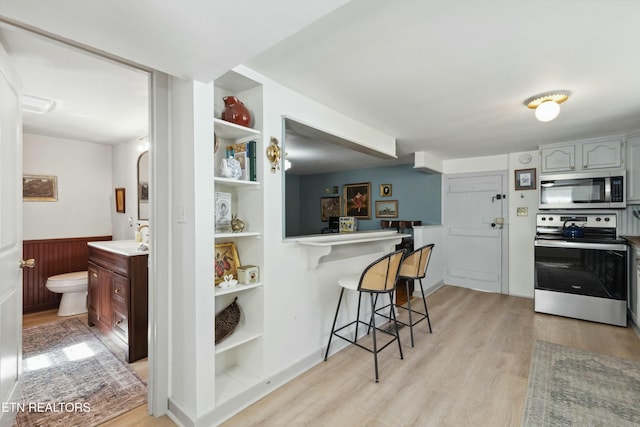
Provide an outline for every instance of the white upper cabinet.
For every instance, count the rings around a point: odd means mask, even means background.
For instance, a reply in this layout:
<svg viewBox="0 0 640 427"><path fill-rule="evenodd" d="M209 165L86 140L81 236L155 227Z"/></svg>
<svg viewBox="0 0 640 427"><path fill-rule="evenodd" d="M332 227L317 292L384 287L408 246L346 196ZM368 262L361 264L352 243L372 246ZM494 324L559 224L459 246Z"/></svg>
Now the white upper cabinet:
<svg viewBox="0 0 640 427"><path fill-rule="evenodd" d="M614 139L590 142L586 142L582 144L582 167L584 170L603 169L617 169L623 167L623 158L624 140L622 136Z"/></svg>
<svg viewBox="0 0 640 427"><path fill-rule="evenodd" d="M604 169L620 169L624 167L624 152L625 144L623 135L614 135L616 136L605 137L559 144L548 145L540 147L541 165L541 173L547 173L585 171Z"/></svg>
<svg viewBox="0 0 640 427"><path fill-rule="evenodd" d="M576 148L574 144L549 147L541 149L541 168L542 172L562 172L575 170L576 158Z"/></svg>
<svg viewBox="0 0 640 427"><path fill-rule="evenodd" d="M627 148L626 163L628 172L627 175L627 203L631 203L636 204L640 203L640 134L634 134L636 135L629 136L627 140Z"/></svg>

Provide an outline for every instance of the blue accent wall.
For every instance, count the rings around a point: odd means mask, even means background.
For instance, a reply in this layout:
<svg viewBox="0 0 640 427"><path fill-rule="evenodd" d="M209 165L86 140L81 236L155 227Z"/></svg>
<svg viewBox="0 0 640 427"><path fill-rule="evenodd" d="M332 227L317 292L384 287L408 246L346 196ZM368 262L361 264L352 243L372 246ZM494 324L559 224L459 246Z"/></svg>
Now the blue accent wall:
<svg viewBox="0 0 640 427"><path fill-rule="evenodd" d="M286 176L286 236L318 234L327 226L327 222L321 222L320 201L321 197L340 196L344 210L344 185L371 182L371 220L358 219L358 231L380 229L380 219L405 220L421 220L423 224L441 224L441 174L426 174L415 170L412 165L392 166L314 175ZM375 218L375 202L378 200L386 201L391 200L398 200L398 218ZM392 184L391 197L380 197L380 184ZM333 193L333 186L338 186L338 194Z"/></svg>

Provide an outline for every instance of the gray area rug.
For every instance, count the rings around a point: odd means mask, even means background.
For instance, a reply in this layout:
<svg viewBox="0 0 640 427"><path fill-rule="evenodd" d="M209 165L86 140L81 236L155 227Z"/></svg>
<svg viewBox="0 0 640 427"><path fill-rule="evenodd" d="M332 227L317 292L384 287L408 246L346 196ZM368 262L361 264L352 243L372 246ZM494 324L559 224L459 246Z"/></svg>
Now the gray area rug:
<svg viewBox="0 0 640 427"><path fill-rule="evenodd" d="M640 426L640 362L620 359L541 341L537 341L534 349L529 376L529 380L522 426Z"/></svg>
<svg viewBox="0 0 640 427"><path fill-rule="evenodd" d="M17 426L95 426L145 403L147 395L146 384L123 360L110 350L101 337L81 321L73 318L23 330L23 408L17 408Z"/></svg>

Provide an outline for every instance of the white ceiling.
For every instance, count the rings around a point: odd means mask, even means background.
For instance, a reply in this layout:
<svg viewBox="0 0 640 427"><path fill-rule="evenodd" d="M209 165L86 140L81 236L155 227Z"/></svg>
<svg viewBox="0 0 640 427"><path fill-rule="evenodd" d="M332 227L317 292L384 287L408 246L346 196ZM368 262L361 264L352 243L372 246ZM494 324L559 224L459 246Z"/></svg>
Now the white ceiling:
<svg viewBox="0 0 640 427"><path fill-rule="evenodd" d="M531 150L542 144L640 130L640 59L637 43L640 38L640 2L632 0L522 0L500 0L469 2L442 0L353 0L340 7L344 0L304 2L298 0L244 1L150 1L98 0L91 2L79 0L3 0L0 4L0 15L174 75L208 81L240 63L332 108L397 138L399 155L423 150L443 159L486 155ZM573 92L556 121L540 123L522 102L533 94L561 88Z"/></svg>

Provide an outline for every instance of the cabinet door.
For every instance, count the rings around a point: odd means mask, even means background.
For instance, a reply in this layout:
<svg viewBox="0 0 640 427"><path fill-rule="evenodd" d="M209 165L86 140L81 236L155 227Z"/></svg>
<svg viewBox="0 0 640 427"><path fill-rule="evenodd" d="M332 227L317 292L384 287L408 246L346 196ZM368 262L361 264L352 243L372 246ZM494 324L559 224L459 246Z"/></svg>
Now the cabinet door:
<svg viewBox="0 0 640 427"><path fill-rule="evenodd" d="M575 170L575 145L571 144L571 145L551 147L543 148L541 151L541 171L545 173L548 172L562 172Z"/></svg>
<svg viewBox="0 0 640 427"><path fill-rule="evenodd" d="M622 157L624 142L618 138L614 140L597 142L584 143L582 146L582 159L583 163L582 168L586 170L599 169L613 169L622 167Z"/></svg>
<svg viewBox="0 0 640 427"><path fill-rule="evenodd" d="M89 262L88 269L88 320L90 327L100 320L98 319L100 311L100 295L99 291L100 287L99 267L93 265Z"/></svg>
<svg viewBox="0 0 640 427"><path fill-rule="evenodd" d="M99 266L99 297L100 301L99 306L99 319L102 324L108 328L111 328L112 324L111 293L112 292L111 288L112 276L116 274Z"/></svg>
<svg viewBox="0 0 640 427"><path fill-rule="evenodd" d="M640 203L640 135L628 139L627 144L627 159L626 163L628 168L627 185L628 192L627 199L627 203Z"/></svg>

